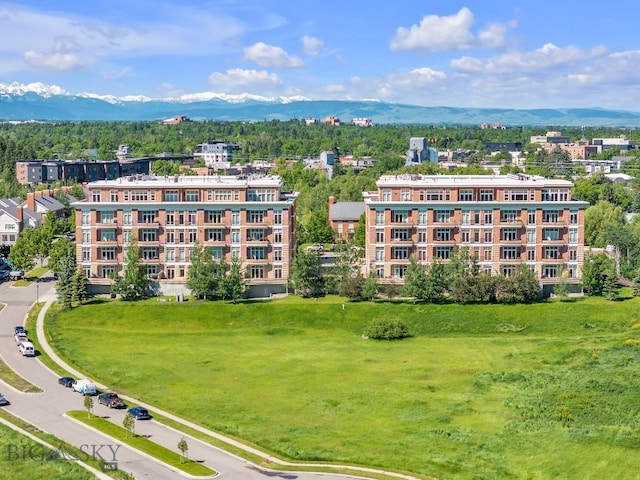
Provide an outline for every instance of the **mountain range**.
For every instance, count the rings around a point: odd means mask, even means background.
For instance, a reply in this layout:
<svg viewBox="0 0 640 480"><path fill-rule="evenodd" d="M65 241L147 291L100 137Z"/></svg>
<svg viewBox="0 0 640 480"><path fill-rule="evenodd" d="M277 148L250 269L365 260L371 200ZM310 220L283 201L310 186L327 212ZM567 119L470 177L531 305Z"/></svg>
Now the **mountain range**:
<svg viewBox="0 0 640 480"><path fill-rule="evenodd" d="M156 121L183 115L193 120L254 121L313 118L322 119L329 116L336 116L348 124L352 118L367 117L375 124L475 125L498 123L505 126L579 126L640 127L640 112L612 110L597 108L552 108L531 109L436 107L388 103L375 100L311 100L304 97L263 97L249 94L229 95L208 92L161 99L156 99L144 96L130 96L120 97L87 93L72 94L58 86L39 83L25 84L0 84L0 121Z"/></svg>

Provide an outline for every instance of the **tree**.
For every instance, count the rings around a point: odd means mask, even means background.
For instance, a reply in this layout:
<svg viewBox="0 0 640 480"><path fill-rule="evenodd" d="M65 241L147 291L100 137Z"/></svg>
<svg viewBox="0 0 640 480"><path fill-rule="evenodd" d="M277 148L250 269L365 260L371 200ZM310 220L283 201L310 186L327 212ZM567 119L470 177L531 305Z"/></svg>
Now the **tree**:
<svg viewBox="0 0 640 480"><path fill-rule="evenodd" d="M540 294L540 286L533 271L526 265L521 265L516 272L516 273L510 276L499 276L498 278L495 297L497 302L504 303L528 303L538 298Z"/></svg>
<svg viewBox="0 0 640 480"><path fill-rule="evenodd" d="M588 207L585 213L585 244L594 247L605 247L610 244L616 244L617 236L622 229L625 223L625 217L624 212L621 207L616 207L611 203L604 201L599 201L596 205Z"/></svg>
<svg viewBox="0 0 640 480"><path fill-rule="evenodd" d="M77 269L75 256L70 248L67 254L60 262L60 268L58 274L58 280L56 284L56 289L58 301L62 309L67 310L72 308L74 295L73 290L73 279Z"/></svg>
<svg viewBox="0 0 640 480"><path fill-rule="evenodd" d="M601 253L594 255L587 255L583 263L582 274L582 281L584 293L591 296L602 296L604 288L604 278L607 271L613 271L614 267L612 259Z"/></svg>
<svg viewBox="0 0 640 480"><path fill-rule="evenodd" d="M307 225L307 236L306 241L312 243L333 243L333 232L330 225L329 220L328 212L326 208L322 208L315 212L311 217Z"/></svg>
<svg viewBox="0 0 640 480"><path fill-rule="evenodd" d="M48 266L50 270L57 274L60 272L61 260L70 254L75 255L75 245L68 238L58 238L51 246L48 259Z"/></svg>
<svg viewBox="0 0 640 480"><path fill-rule="evenodd" d="M378 295L380 287L378 278L374 272L370 272L370 273L364 280L362 288L362 297L368 300L374 300Z"/></svg>
<svg viewBox="0 0 640 480"><path fill-rule="evenodd" d="M188 445L184 437L182 437L177 446L178 449L181 453L180 463L184 463L184 462L188 457Z"/></svg>
<svg viewBox="0 0 640 480"><path fill-rule="evenodd" d="M191 291L193 295L199 298L203 298L214 295L217 289L220 278L223 275L225 266L220 263L215 262L210 249L206 248L197 243L190 253L190 260L191 264L188 270L188 275L187 286Z"/></svg>
<svg viewBox="0 0 640 480"><path fill-rule="evenodd" d="M8 260L13 264L14 268L25 271L29 271L33 268L35 253L33 242L30 240L35 234L35 228L28 227L23 230L17 238L15 243L11 248Z"/></svg>
<svg viewBox="0 0 640 480"><path fill-rule="evenodd" d="M77 268L72 278L71 299L72 303L77 304L84 304L88 297L88 291L87 279L84 272L81 268Z"/></svg>
<svg viewBox="0 0 640 480"><path fill-rule="evenodd" d="M354 236L354 244L360 248L364 249L366 245L366 218L365 214L362 214L359 219L359 221L355 229Z"/></svg>
<svg viewBox="0 0 640 480"><path fill-rule="evenodd" d="M430 298L430 284L426 267L416 261L415 258L411 258L410 263L404 277L404 285L402 291L404 296L413 298L414 303L418 301L426 300Z"/></svg>
<svg viewBox="0 0 640 480"><path fill-rule="evenodd" d="M358 270L353 274L342 280L339 286L338 295L346 297L352 300L359 300L362 298L364 282L364 278L361 272Z"/></svg>
<svg viewBox="0 0 640 480"><path fill-rule="evenodd" d="M122 299L126 301L137 300L145 297L147 289L147 279L144 267L140 265L140 252L135 239L131 236L127 246L123 276L116 274L112 288L113 293L121 295Z"/></svg>
<svg viewBox="0 0 640 480"><path fill-rule="evenodd" d="M224 276L220 278L218 286L218 295L224 300L229 300L234 303L241 299L246 298L248 290L244 282L241 263L239 259L233 258L228 272Z"/></svg>
<svg viewBox="0 0 640 480"><path fill-rule="evenodd" d="M84 406L88 413L89 418L91 414L94 406L93 399L90 395L85 395L84 398Z"/></svg>
<svg viewBox="0 0 640 480"><path fill-rule="evenodd" d="M618 288L619 290L617 279L615 272L610 270L605 272L603 286L603 295L607 300L613 301L618 298Z"/></svg>
<svg viewBox="0 0 640 480"><path fill-rule="evenodd" d="M633 279L632 290L634 296L640 296L640 269L638 270L637 270L635 275Z"/></svg>
<svg viewBox="0 0 640 480"><path fill-rule="evenodd" d="M135 431L136 419L131 414L127 412L124 417L122 423L123 427L127 430L127 435L128 437L130 433L135 435Z"/></svg>
<svg viewBox="0 0 640 480"><path fill-rule="evenodd" d="M324 282L320 272L320 260L318 252L312 251L299 251L292 264L291 282L295 292L305 297L318 297L324 294Z"/></svg>

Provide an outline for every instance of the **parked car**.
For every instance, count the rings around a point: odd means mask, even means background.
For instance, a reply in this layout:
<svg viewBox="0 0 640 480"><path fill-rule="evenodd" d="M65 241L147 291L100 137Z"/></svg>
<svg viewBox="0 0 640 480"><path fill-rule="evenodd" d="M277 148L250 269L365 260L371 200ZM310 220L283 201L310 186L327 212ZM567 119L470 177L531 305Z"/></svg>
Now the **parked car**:
<svg viewBox="0 0 640 480"><path fill-rule="evenodd" d="M76 381L73 385L73 390L84 395L88 395L92 396L97 394L97 390L95 384L89 380L85 379L81 379Z"/></svg>
<svg viewBox="0 0 640 480"><path fill-rule="evenodd" d="M71 377L60 377L58 381L59 384L69 388L73 387L75 381L76 380Z"/></svg>
<svg viewBox="0 0 640 480"><path fill-rule="evenodd" d="M19 280L24 278L24 271L22 270L12 270L9 272L9 276L11 280Z"/></svg>
<svg viewBox="0 0 640 480"><path fill-rule="evenodd" d="M128 410L128 414L129 414L133 417L138 420L145 420L150 419L152 418L147 409L142 407L133 407Z"/></svg>
<svg viewBox="0 0 640 480"><path fill-rule="evenodd" d="M3 396L5 395L0 394L0 406L5 406L10 404L10 402L6 399L7 398Z"/></svg>
<svg viewBox="0 0 640 480"><path fill-rule="evenodd" d="M111 392L106 392L98 395L98 402L111 408L120 409L126 408L126 405L123 400L119 398L118 394Z"/></svg>
<svg viewBox="0 0 640 480"><path fill-rule="evenodd" d="M19 346L21 343L29 341L28 338L27 334L24 332L18 332L20 333L16 333L14 337L16 344Z"/></svg>
<svg viewBox="0 0 640 480"><path fill-rule="evenodd" d="M20 325L18 325L14 327L14 335L19 334L17 333L22 333L26 334L27 333L24 327Z"/></svg>
<svg viewBox="0 0 640 480"><path fill-rule="evenodd" d="M33 344L29 341L24 341L19 344L19 349L22 355L25 356L31 356L31 357L35 356L35 350Z"/></svg>

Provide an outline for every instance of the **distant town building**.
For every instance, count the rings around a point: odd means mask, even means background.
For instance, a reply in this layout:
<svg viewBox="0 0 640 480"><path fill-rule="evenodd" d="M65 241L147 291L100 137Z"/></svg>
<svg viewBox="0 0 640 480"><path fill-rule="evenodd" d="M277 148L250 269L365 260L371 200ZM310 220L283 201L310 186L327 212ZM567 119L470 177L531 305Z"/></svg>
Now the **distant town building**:
<svg viewBox="0 0 640 480"><path fill-rule="evenodd" d="M335 202L335 199L332 195L329 199L329 217L330 225L339 240L347 241L352 240L356 229L359 224L361 215L365 212L365 206L364 202Z"/></svg>
<svg viewBox="0 0 640 480"><path fill-rule="evenodd" d="M518 152L522 150L522 142L498 142L484 141L483 146L490 152L499 152L504 151L511 152L518 151Z"/></svg>
<svg viewBox="0 0 640 480"><path fill-rule="evenodd" d="M320 161L325 165L334 165L335 161L335 153L331 151L324 151L320 153Z"/></svg>
<svg viewBox="0 0 640 480"><path fill-rule="evenodd" d="M303 123L306 125L318 124L319 123L318 119L309 117L303 119Z"/></svg>
<svg viewBox="0 0 640 480"><path fill-rule="evenodd" d="M570 139L566 136L562 136L561 132L553 131L549 131L543 136L539 135L530 137L530 143L535 144L543 144L547 143L552 144L566 144L570 143Z"/></svg>
<svg viewBox="0 0 640 480"><path fill-rule="evenodd" d="M339 117L335 116L329 116L325 118L323 122L324 124L337 126L341 125L341 123Z"/></svg>
<svg viewBox="0 0 640 480"><path fill-rule="evenodd" d="M121 160L127 157L131 153L130 148L128 145L119 145L119 146L115 153L116 153L116 159L117 157L120 161Z"/></svg>
<svg viewBox="0 0 640 480"><path fill-rule="evenodd" d="M115 179L122 176L137 174L149 174L151 159L129 159L116 161L96 161L80 160L72 161L52 160L48 161L34 160L21 160L16 162L16 177L19 184L33 186L41 184L50 184L58 182L65 183L82 183L101 180Z"/></svg>
<svg viewBox="0 0 640 480"><path fill-rule="evenodd" d="M352 125L363 127L371 127L373 124L370 118L353 118L351 122Z"/></svg>
<svg viewBox="0 0 640 480"><path fill-rule="evenodd" d="M615 147L622 151L626 151L635 148L635 141L627 139L623 134L618 137L610 138L592 138L591 144L599 147L600 151L605 151Z"/></svg>
<svg viewBox="0 0 640 480"><path fill-rule="evenodd" d="M180 115L175 117L166 119L161 122L165 125L173 125L181 123L190 121L187 116L183 115Z"/></svg>
<svg viewBox="0 0 640 480"><path fill-rule="evenodd" d="M242 148L239 144L220 141L211 141L213 142L203 143L198 145L194 157L201 160L207 166L215 168L217 170L222 170L230 167L233 156L235 152Z"/></svg>
<svg viewBox="0 0 640 480"><path fill-rule="evenodd" d="M438 162L438 152L435 148L428 147L427 139L424 137L411 137L409 143L409 148L406 154L406 161L407 165L422 163L426 161L434 162Z"/></svg>

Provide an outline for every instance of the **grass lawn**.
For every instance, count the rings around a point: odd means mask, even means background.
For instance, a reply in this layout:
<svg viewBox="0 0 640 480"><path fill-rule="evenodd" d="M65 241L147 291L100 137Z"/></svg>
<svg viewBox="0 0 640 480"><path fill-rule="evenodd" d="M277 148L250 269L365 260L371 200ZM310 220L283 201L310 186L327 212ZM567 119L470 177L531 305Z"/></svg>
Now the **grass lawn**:
<svg viewBox="0 0 640 480"><path fill-rule="evenodd" d="M450 479L509 478L636 479L640 463L636 453L640 445L640 386L637 380L640 374L640 298L613 302L595 298L512 306L415 305L398 303L346 303L336 296L312 301L291 297L280 300L249 302L237 305L193 302L181 303L101 301L50 317L47 332L59 352L90 376L120 391L209 427L249 441L277 454L294 460L341 462L401 470ZM406 322L415 337L397 342L362 340L362 330L372 318L399 318Z"/></svg>
<svg viewBox="0 0 640 480"><path fill-rule="evenodd" d="M194 476L212 476L216 474L215 471L197 462L189 460L180 461L180 454L163 447L144 437L132 434L124 428L98 416L92 414L88 415L86 411L70 411L67 415L100 431L116 439L188 474Z"/></svg>
<svg viewBox="0 0 640 480"><path fill-rule="evenodd" d="M15 287L24 287L30 285L34 281L35 281L50 269L46 266L39 266L30 271L25 274L25 278L15 281L14 284Z"/></svg>

